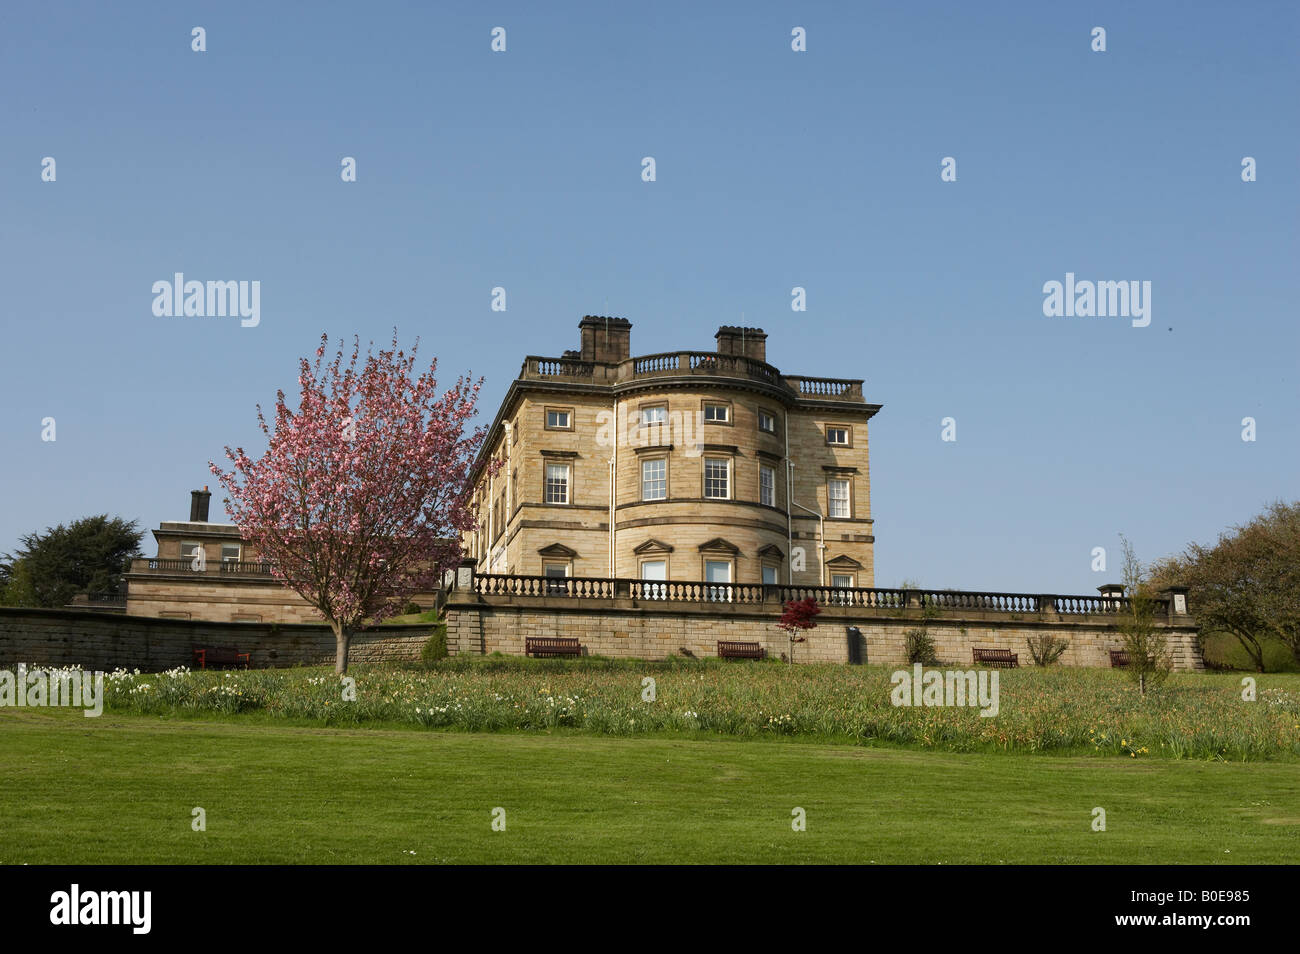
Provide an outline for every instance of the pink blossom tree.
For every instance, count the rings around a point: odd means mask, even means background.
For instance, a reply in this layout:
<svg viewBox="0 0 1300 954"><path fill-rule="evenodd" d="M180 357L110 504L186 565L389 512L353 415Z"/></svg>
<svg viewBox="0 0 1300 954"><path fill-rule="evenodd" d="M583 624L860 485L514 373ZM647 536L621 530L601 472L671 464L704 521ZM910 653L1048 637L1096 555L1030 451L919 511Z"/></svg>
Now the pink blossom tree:
<svg viewBox="0 0 1300 954"><path fill-rule="evenodd" d="M368 351L359 369L359 338L346 365L342 346L330 364L323 363L329 336L323 334L313 362L300 359L298 408L290 410L283 390L278 390L273 433L259 404L256 415L269 447L261 459L251 459L242 448L224 449L233 469L225 471L210 461L209 468L227 492L226 507L243 536L271 566L273 575L319 610L336 636L336 673L346 673L351 635L366 623L390 616L415 593L432 589L461 557L460 535L475 524L468 472L486 434L481 426L467 433L482 382L461 377L443 394L436 392L436 359L417 375L418 340L408 353L398 349L396 333L390 350Z"/></svg>

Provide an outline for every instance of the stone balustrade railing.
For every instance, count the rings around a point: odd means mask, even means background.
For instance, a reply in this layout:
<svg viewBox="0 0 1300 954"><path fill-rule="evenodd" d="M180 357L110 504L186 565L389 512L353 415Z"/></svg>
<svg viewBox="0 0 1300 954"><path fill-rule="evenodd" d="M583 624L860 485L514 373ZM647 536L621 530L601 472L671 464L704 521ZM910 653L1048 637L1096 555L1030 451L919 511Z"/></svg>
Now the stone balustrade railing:
<svg viewBox="0 0 1300 954"><path fill-rule="evenodd" d="M522 379L609 385L662 377L697 376L715 376L747 379L787 390L800 399L863 401L862 380L823 378L781 374L779 370L766 362L745 356L710 352L682 351L633 357L617 363L592 362L569 357L550 357L530 356L525 359L520 374Z"/></svg>
<svg viewBox="0 0 1300 954"><path fill-rule="evenodd" d="M618 578L551 577L508 574L479 574L470 566L462 566L455 587L485 598L494 596L585 599L628 599L642 601L700 603L771 604L775 612L787 601L812 598L825 607L932 610L942 615L964 611L1028 615L1051 614L1059 616L1106 615L1116 616L1130 611L1132 601L1126 597L915 589L851 588L799 585L731 584L700 581L658 581ZM1171 615L1175 606L1169 597L1153 598L1153 613L1157 618Z"/></svg>
<svg viewBox="0 0 1300 954"><path fill-rule="evenodd" d="M203 570L194 570L193 558L166 559L154 558L136 558L131 561L128 569L130 573L215 575L226 576L246 576L271 577L273 564L265 562L207 560Z"/></svg>

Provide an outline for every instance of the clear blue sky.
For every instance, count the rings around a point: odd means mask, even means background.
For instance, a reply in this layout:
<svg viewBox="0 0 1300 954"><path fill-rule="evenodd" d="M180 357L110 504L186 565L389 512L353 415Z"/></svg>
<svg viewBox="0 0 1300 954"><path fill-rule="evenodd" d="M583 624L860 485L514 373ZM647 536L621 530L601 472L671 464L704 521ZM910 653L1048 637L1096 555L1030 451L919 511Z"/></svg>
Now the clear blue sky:
<svg viewBox="0 0 1300 954"><path fill-rule="evenodd" d="M1300 7L1294 3L501 4L281 3L7 4L0 11L0 272L4 290L1 550L13 549L20 533L100 511L137 519L147 528L188 515L188 496L226 443L258 446L253 405L269 405L321 334L422 338L448 380L463 369L487 376L483 412L489 420L523 356L575 348L580 315L605 312L632 320L634 353L709 347L720 323L765 327L770 361L790 373L865 378L867 399L884 405L870 431L878 586L914 578L929 586L1084 593L1116 576L1119 531L1149 560L1213 536L1276 497L1295 498L1300 467L1297 197ZM261 322L153 317L151 285L180 270L190 278L261 281ZM1082 279L1152 281L1152 321L1044 317L1042 285L1070 271ZM1109 548L1111 572L1091 572L1092 547ZM490 289L507 288L508 312L490 312ZM358 182L340 181L341 157L357 158ZM807 28L807 53L790 51L791 27ZM1257 158L1258 182L1241 182L1242 156ZM942 157L957 158L958 181L940 182ZM494 26L507 28L507 53L489 51ZM658 181L641 182L641 157L656 157ZM794 285L807 288L808 312L790 311ZM1092 27L1106 27L1108 52L1091 52ZM207 53L190 51L193 26L207 29ZM44 156L57 159L57 182L40 181ZM44 416L57 419L57 442L40 440ZM957 442L940 441L945 416L957 419ZM1258 440L1240 440L1245 416L1257 418Z"/></svg>

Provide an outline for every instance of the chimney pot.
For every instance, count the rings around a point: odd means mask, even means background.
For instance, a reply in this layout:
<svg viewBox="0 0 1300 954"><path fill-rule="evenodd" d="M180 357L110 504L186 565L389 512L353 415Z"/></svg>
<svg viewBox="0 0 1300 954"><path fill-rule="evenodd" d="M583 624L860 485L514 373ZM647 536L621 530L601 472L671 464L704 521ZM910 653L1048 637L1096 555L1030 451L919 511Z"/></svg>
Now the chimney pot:
<svg viewBox="0 0 1300 954"><path fill-rule="evenodd" d="M583 317L579 323L581 339L581 360L608 363L616 363L630 358L630 334L631 322L624 318L587 315Z"/></svg>
<svg viewBox="0 0 1300 954"><path fill-rule="evenodd" d="M211 493L205 484L203 491L195 490L191 492L190 522L209 522L209 510Z"/></svg>
<svg viewBox="0 0 1300 954"><path fill-rule="evenodd" d="M716 349L719 354L740 355L760 361L766 362L765 342L767 335L761 328L730 326L721 326L715 335L717 345Z"/></svg>

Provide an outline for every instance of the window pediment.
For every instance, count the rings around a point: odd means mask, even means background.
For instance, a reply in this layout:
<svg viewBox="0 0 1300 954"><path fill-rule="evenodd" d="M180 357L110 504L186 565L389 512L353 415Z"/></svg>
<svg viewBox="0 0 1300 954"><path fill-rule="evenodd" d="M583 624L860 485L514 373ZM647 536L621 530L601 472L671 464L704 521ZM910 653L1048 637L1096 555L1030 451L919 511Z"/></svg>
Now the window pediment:
<svg viewBox="0 0 1300 954"><path fill-rule="evenodd" d="M550 558L573 559L578 557L578 553L574 550L557 542L546 547L538 549L538 552L541 556Z"/></svg>
<svg viewBox="0 0 1300 954"><path fill-rule="evenodd" d="M725 552L735 555L740 552L738 547L721 537L717 537L699 545L698 550L702 552L710 551L715 552Z"/></svg>
<svg viewBox="0 0 1300 954"><path fill-rule="evenodd" d="M634 553L640 555L644 554L667 553L673 552L673 547L659 540L651 538L642 543L633 549Z"/></svg>

